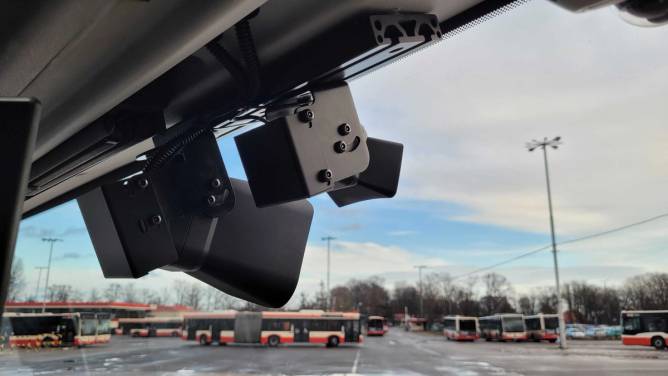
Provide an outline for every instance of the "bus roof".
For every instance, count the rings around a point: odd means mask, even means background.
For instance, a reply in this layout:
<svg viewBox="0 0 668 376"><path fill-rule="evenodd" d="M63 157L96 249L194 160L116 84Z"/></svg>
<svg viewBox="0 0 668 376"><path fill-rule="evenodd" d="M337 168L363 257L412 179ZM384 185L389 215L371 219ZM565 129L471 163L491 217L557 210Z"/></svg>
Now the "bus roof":
<svg viewBox="0 0 668 376"><path fill-rule="evenodd" d="M301 319L312 319L316 318L329 319L337 319L335 318L344 319L348 319L355 320L360 318L360 314L356 312L335 312L313 311L300 311L296 312L282 311L266 311L262 313L262 318L268 318Z"/></svg>
<svg viewBox="0 0 668 376"><path fill-rule="evenodd" d="M519 313L497 313L499 314L489 315L491 316L480 317L479 320L488 319L498 319L506 317L523 317L523 315Z"/></svg>
<svg viewBox="0 0 668 376"><path fill-rule="evenodd" d="M80 317L80 312L56 313L51 312L35 313L9 312L4 312L2 316L7 318L14 317L14 318L19 317L59 317L57 316L64 317Z"/></svg>
<svg viewBox="0 0 668 376"><path fill-rule="evenodd" d="M470 316L454 315L447 315L449 316L445 316L444 319L451 319L468 320L479 320L477 319L479 318Z"/></svg>
<svg viewBox="0 0 668 376"><path fill-rule="evenodd" d="M623 314L627 314L631 313L636 314L650 314L655 313L668 314L668 310L635 310L637 311L631 310L622 310L621 313Z"/></svg>
<svg viewBox="0 0 668 376"><path fill-rule="evenodd" d="M113 309L122 310L147 311L155 309L155 305L135 303L117 302L70 302L66 301L46 302L16 302L12 301L5 304L5 309L9 310L22 308L25 309L42 309L43 307L53 309Z"/></svg>
<svg viewBox="0 0 668 376"><path fill-rule="evenodd" d="M212 318L235 318L238 311L232 310L224 311L202 312L196 312L184 313L183 316L184 319L201 318L201 319Z"/></svg>
<svg viewBox="0 0 668 376"><path fill-rule="evenodd" d="M526 319L534 318L547 317L547 318L552 317L558 318L560 316L557 314L551 314L537 313L539 314L524 316L525 320Z"/></svg>
<svg viewBox="0 0 668 376"><path fill-rule="evenodd" d="M172 317L156 317L134 318L118 318L119 325L121 323L157 323L178 322L182 322L183 318L179 316Z"/></svg>

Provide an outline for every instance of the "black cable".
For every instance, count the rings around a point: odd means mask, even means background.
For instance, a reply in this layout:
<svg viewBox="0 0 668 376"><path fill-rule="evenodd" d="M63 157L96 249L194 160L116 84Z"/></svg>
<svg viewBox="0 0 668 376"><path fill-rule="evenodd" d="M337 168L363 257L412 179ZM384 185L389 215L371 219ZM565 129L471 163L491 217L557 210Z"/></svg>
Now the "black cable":
<svg viewBox="0 0 668 376"><path fill-rule="evenodd" d="M240 50L246 69L249 85L247 98L251 101L255 100L259 94L260 90L260 64L250 26L249 19L253 17L256 13L253 13L250 17L246 17L235 25L235 29Z"/></svg>
<svg viewBox="0 0 668 376"><path fill-rule="evenodd" d="M237 60L219 43L219 39L216 39L206 45L207 49L229 73L239 89L242 93L240 100L247 99L250 95L249 90L250 82L248 74Z"/></svg>
<svg viewBox="0 0 668 376"><path fill-rule="evenodd" d="M184 135L177 138L158 150L157 154L148 158L147 162L142 170L143 173L147 173L155 169L161 168L163 166L173 158L182 148L191 143L199 137L206 133L207 131L211 132L209 128L199 128Z"/></svg>

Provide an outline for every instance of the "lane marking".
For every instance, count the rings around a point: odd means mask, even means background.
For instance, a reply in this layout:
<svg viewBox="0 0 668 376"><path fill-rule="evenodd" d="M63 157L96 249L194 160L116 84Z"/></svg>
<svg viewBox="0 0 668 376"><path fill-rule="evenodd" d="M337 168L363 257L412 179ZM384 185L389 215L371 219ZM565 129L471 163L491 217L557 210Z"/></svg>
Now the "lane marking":
<svg viewBox="0 0 668 376"><path fill-rule="evenodd" d="M351 372L351 374L357 374L358 364L360 356L360 350L358 350L355 357L352 367Z"/></svg>

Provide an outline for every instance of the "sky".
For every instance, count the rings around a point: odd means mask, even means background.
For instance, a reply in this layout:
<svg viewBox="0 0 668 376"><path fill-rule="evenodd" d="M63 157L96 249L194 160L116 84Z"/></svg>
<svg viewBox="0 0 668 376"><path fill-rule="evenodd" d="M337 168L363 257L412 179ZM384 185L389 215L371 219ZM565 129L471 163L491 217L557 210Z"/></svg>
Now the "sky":
<svg viewBox="0 0 668 376"><path fill-rule="evenodd" d="M457 277L549 244L550 238L542 155L526 152L525 141L560 135L565 143L560 149L549 151L557 240L567 240L621 226L668 212L668 156L667 105L668 81L667 48L668 28L640 28L624 23L612 9L574 15L544 1L533 1L351 83L358 113L369 135L404 143L404 157L400 185L396 198L370 201L338 209L325 194L311 199L315 212L297 292L314 292L326 275L326 250L322 236L336 236L332 246L332 287L353 278L382 277L389 288L398 282L416 283L416 265L428 265L426 272L448 273ZM618 285L635 274L668 270L666 218L605 236L560 247L559 257L562 281L581 280L599 284ZM38 277L35 267L47 265L48 247L40 239L48 235L65 239L55 246L50 284L70 284L78 289L101 288L114 280L104 280L75 201L22 221L15 255L24 262L28 294L34 294ZM554 284L552 255L547 251L492 269L508 277L518 293ZM165 271L156 271L136 281L136 286L158 289L191 277ZM231 177L245 177L231 137L218 142Z"/></svg>

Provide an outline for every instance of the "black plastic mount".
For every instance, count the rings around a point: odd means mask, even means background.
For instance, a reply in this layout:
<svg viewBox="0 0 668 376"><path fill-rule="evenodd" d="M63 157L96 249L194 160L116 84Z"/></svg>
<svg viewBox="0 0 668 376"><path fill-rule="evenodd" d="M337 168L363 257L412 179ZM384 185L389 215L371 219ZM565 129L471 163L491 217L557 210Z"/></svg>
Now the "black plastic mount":
<svg viewBox="0 0 668 376"><path fill-rule="evenodd" d="M265 84L265 97L270 98L283 92L287 89L302 86L306 83L312 86L330 82L337 82L350 79L372 71L440 40L442 33L437 17L431 14L389 14L385 15L360 15L346 21L318 36L300 48L304 53L290 55L264 68L262 77L271 77ZM343 39L347 43L340 43Z"/></svg>
<svg viewBox="0 0 668 376"><path fill-rule="evenodd" d="M107 278L137 278L154 269L178 262L186 248L206 252L210 244L212 227L217 217L224 215L234 207L234 194L214 137L211 132L206 132L186 145L161 168L94 189L78 198L78 202L104 274Z"/></svg>
<svg viewBox="0 0 668 376"><path fill-rule="evenodd" d="M345 180L339 183L334 191L327 192L333 201L340 207L367 200L382 198L393 198L397 191L400 175L403 152L403 144L370 137L366 140L370 156L370 162L368 168L357 176Z"/></svg>
<svg viewBox="0 0 668 376"><path fill-rule="evenodd" d="M245 133L235 138L240 155L256 204L261 207L307 198L334 189L336 182L360 173L368 167L369 155L366 142L366 134L358 118L349 88L344 82L312 91L313 103L307 106L298 107L286 116L277 118L268 124Z"/></svg>

